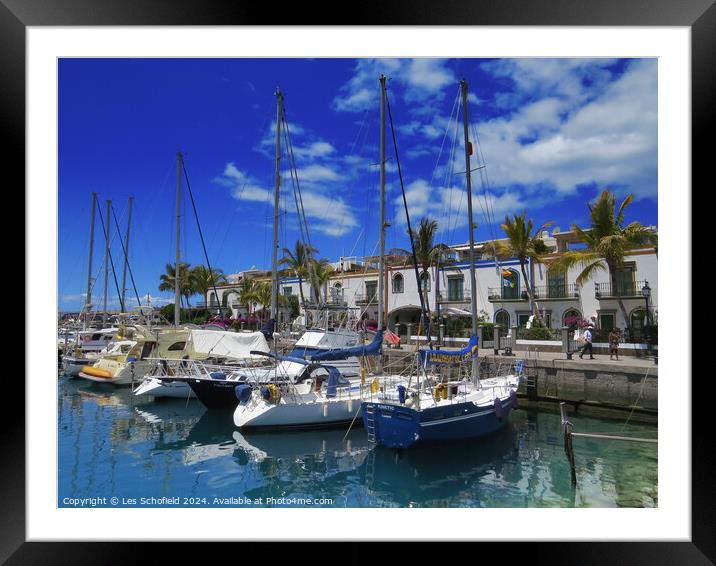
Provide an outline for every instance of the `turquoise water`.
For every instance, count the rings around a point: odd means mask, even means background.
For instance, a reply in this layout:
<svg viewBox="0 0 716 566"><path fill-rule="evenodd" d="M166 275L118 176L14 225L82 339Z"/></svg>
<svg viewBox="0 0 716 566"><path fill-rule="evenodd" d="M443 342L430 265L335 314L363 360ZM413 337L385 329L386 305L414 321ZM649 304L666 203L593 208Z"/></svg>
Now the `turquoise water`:
<svg viewBox="0 0 716 566"><path fill-rule="evenodd" d="M364 429L355 427L344 442L345 430L239 433L234 427L230 413L208 411L197 401L133 397L128 389L60 377L59 382L58 494L60 507L91 506L144 506L396 507L653 507L657 505L657 444L573 438L579 485L572 489L558 412L523 408L511 414L511 424L495 436L451 445L398 452L369 446ZM626 417L616 420L569 415L576 432L639 432L638 436L656 437L656 426L644 423L624 425Z"/></svg>

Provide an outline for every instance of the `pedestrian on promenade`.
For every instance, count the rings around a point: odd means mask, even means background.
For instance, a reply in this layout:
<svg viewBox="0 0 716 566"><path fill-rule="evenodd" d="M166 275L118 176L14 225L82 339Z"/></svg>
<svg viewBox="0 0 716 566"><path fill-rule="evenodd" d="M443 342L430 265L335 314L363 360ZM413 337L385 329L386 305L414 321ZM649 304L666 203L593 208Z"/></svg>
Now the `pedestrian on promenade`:
<svg viewBox="0 0 716 566"><path fill-rule="evenodd" d="M584 345L581 352L579 356L582 360L585 353L589 352L590 358L588 359L594 360L593 354L592 339L592 331L594 327L590 324L585 332L583 336L584 340Z"/></svg>
<svg viewBox="0 0 716 566"><path fill-rule="evenodd" d="M619 329L612 329L608 336L609 346L610 360L613 360L615 356L617 361L619 360L618 355L619 342L620 342Z"/></svg>

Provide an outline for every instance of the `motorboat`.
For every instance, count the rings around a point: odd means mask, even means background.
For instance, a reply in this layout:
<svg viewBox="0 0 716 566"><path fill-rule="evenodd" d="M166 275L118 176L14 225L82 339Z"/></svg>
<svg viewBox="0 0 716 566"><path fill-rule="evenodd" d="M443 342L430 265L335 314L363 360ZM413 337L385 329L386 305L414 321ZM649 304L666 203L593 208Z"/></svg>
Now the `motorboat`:
<svg viewBox="0 0 716 566"><path fill-rule="evenodd" d="M132 392L136 395L150 395L154 397L164 397L187 398L196 396L188 382L190 377L199 377L216 375L220 372L233 377L234 372L265 363L265 359L261 354L269 352L269 346L265 336L262 332L247 333L201 329L191 329L188 333L188 337L181 356L172 360L158 359L143 378L141 382ZM233 403L237 403L232 391Z"/></svg>
<svg viewBox="0 0 716 566"><path fill-rule="evenodd" d="M136 343L126 352L103 356L98 359L92 364L83 366L78 375L79 377L90 381L118 385L129 385L143 378L156 364L156 358L175 359L182 357L189 330L185 328L151 328L140 325L135 325L133 338Z"/></svg>

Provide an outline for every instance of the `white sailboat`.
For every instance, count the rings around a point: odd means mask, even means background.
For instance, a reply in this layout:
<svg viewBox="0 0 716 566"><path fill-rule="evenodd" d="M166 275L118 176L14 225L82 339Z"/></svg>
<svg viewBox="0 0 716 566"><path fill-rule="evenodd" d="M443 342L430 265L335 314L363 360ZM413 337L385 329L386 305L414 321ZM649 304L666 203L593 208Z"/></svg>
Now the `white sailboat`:
<svg viewBox="0 0 716 566"><path fill-rule="evenodd" d="M472 337L467 347L460 351L426 349L419 352L417 373L409 384L386 385L375 400L365 402L360 406L369 441L393 448L407 448L418 444L463 439L491 434L507 424L510 410L516 407L518 389L524 364L517 364L512 374L480 380L478 358L476 283L474 259L474 223L473 219L470 157L472 146L469 138L468 95L467 83L463 80L459 85L462 93L469 239L471 261L470 266ZM468 372L464 379L444 378L437 374L429 374L430 370L443 365L466 368ZM423 307L423 318L426 334L430 336L428 319ZM410 223L405 196L403 192L408 228Z"/></svg>
<svg viewBox="0 0 716 566"><path fill-rule="evenodd" d="M346 423L356 420L361 400L373 391L365 382L365 373L358 379L350 379L342 360L348 360L360 356L380 356L383 336L382 330L384 305L383 280L384 267L385 195L385 93L386 77L380 76L381 91L380 173L381 189L380 224L380 251L378 303L378 330L372 343L367 346L357 345L341 351L317 353L306 357L319 364L314 370L298 373L300 379L276 381L251 390L249 385L239 386L236 391L239 402L234 412L234 424L240 428L267 427L316 427ZM277 177L275 201L278 202L279 178L280 136L277 131ZM279 131L283 112L283 97L278 91L277 127ZM309 362L294 358L289 361L297 365L304 364L310 368ZM311 334L307 331L305 340L310 342ZM273 232L276 237L276 225Z"/></svg>

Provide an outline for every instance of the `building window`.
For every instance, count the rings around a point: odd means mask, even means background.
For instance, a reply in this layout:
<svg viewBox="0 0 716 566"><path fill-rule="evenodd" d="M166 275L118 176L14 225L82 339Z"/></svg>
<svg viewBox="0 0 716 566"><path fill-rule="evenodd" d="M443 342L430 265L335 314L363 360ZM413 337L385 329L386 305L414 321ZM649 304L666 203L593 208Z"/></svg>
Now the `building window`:
<svg viewBox="0 0 716 566"><path fill-rule="evenodd" d="M365 282L366 294L366 298L368 302L372 302L377 300L377 281Z"/></svg>
<svg viewBox="0 0 716 566"><path fill-rule="evenodd" d="M423 292L429 292L430 290L430 274L425 272L420 275L421 287Z"/></svg>
<svg viewBox="0 0 716 566"><path fill-rule="evenodd" d="M283 290L283 295L287 297L292 295L292 287L284 287Z"/></svg>
<svg viewBox="0 0 716 566"><path fill-rule="evenodd" d="M506 300L515 300L520 298L520 285L519 274L516 270L503 268L501 273L502 283L502 298Z"/></svg>
<svg viewBox="0 0 716 566"><path fill-rule="evenodd" d="M646 311L644 308L637 308L630 312L630 326L632 338L636 341L643 339L643 329L645 325L646 321L645 319Z"/></svg>
<svg viewBox="0 0 716 566"><path fill-rule="evenodd" d="M398 273L393 277L392 282L392 293L404 293L404 280L402 274Z"/></svg>
<svg viewBox="0 0 716 566"><path fill-rule="evenodd" d="M215 292L211 292L210 297L210 306L218 306L219 304L219 302L217 296Z"/></svg>
<svg viewBox="0 0 716 566"><path fill-rule="evenodd" d="M533 314L528 312L529 313L517 313L517 325L520 327L526 327L526 325L531 315Z"/></svg>
<svg viewBox="0 0 716 566"><path fill-rule="evenodd" d="M566 270L548 270L547 276L548 284L547 288L548 294L548 298L565 298L567 295L566 274Z"/></svg>
<svg viewBox="0 0 716 566"><path fill-rule="evenodd" d="M614 294L617 296L634 296L639 294L640 290L636 290L635 273L635 265L631 265L627 264L617 269L615 275L616 291Z"/></svg>
<svg viewBox="0 0 716 566"><path fill-rule="evenodd" d="M602 311L598 313L598 320L599 328L603 330L611 330L616 328L616 312L612 311Z"/></svg>
<svg viewBox="0 0 716 566"><path fill-rule="evenodd" d="M448 292L448 301L462 301L464 298L464 276L448 276L447 282Z"/></svg>

